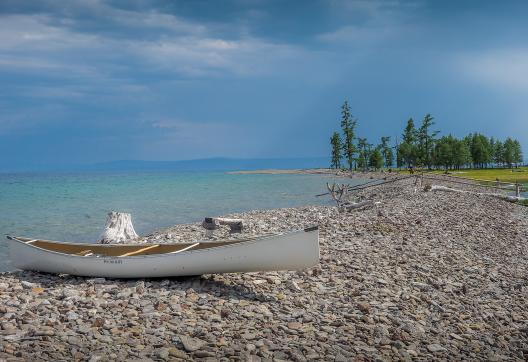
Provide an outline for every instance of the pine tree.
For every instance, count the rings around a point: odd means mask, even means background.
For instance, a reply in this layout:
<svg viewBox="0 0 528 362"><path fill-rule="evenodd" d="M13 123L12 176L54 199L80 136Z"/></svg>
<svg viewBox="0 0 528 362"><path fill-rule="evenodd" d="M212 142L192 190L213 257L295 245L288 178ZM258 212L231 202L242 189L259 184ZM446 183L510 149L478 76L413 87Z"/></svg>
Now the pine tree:
<svg viewBox="0 0 528 362"><path fill-rule="evenodd" d="M358 138L358 167L363 170L367 170L369 162L370 150L371 145L368 142L366 138Z"/></svg>
<svg viewBox="0 0 528 362"><path fill-rule="evenodd" d="M340 169L341 167L342 147L343 149L341 138L338 132L334 132L330 140L332 149L331 154L331 168Z"/></svg>
<svg viewBox="0 0 528 362"><path fill-rule="evenodd" d="M390 167L393 165L394 159L394 155L392 149L389 144L390 140L390 137L381 137L380 151L381 151L384 161L385 167Z"/></svg>
<svg viewBox="0 0 528 362"><path fill-rule="evenodd" d="M432 163L432 155L434 146L435 138L438 133L438 131L430 132L430 128L434 125L434 118L430 114L426 114L422 122L422 124L417 133L418 149L418 158L420 163L431 169Z"/></svg>
<svg viewBox="0 0 528 362"><path fill-rule="evenodd" d="M379 148L375 148L370 154L369 159L369 166L375 169L376 170L378 170L382 168L384 162L382 153Z"/></svg>
<svg viewBox="0 0 528 362"><path fill-rule="evenodd" d="M509 137L505 140L504 145L503 155L504 163L508 165L508 167L512 168L514 163L515 163L515 143L513 139Z"/></svg>
<svg viewBox="0 0 528 362"><path fill-rule="evenodd" d="M342 107L342 112L341 127L344 135L343 154L350 170L353 168L354 156L356 152L355 145L354 146L355 129L357 121L353 119L352 114L351 116L350 108L347 101L345 101Z"/></svg>
<svg viewBox="0 0 528 362"><path fill-rule="evenodd" d="M415 166L416 164L417 149L416 146L417 135L417 131L415 127L414 121L411 117L407 123L406 127L402 136L403 141L398 147L397 153L402 165L405 164L409 167Z"/></svg>
<svg viewBox="0 0 528 362"><path fill-rule="evenodd" d="M513 158L515 163L517 168L523 161L522 147L521 146L519 141L518 140L514 140L513 143Z"/></svg>
<svg viewBox="0 0 528 362"><path fill-rule="evenodd" d="M501 166L504 164L504 148L503 144L500 140L496 140L494 145L493 152L493 161L496 165Z"/></svg>

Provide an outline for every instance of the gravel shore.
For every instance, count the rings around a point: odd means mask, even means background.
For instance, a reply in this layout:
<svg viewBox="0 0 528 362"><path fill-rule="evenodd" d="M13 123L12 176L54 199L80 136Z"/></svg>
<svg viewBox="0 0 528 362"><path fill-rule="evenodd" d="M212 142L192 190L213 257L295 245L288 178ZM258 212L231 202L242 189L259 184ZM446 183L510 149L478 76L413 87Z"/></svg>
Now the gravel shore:
<svg viewBox="0 0 528 362"><path fill-rule="evenodd" d="M359 360L527 360L528 353L528 208L485 196L416 190L411 179L357 192L352 195L382 202L377 206L340 214L336 207L318 206L258 211L232 215L245 219L246 229L241 236L298 229L316 224L320 226L321 264L309 270L265 273L210 275L193 278L124 281L48 275L28 272L4 273L0 275L0 360L189 360L248 360L252 361ZM148 242L161 242L168 239L190 240L203 238L205 233L199 224L176 226L145 237ZM229 235L225 229L215 233L217 238ZM448 182L437 182L446 186L462 187Z"/></svg>

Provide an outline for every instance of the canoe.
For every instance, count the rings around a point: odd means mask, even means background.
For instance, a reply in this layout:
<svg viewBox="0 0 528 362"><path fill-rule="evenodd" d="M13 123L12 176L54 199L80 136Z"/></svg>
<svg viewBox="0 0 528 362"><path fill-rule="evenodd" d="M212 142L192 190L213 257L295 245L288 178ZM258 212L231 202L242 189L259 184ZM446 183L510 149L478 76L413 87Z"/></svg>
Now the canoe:
<svg viewBox="0 0 528 362"><path fill-rule="evenodd" d="M295 270L311 267L319 262L318 226L286 233L239 240L230 240L218 242L208 242L153 244L95 244L63 242L7 236L11 262L17 269L82 276L116 278L135 278L185 276L220 273Z"/></svg>

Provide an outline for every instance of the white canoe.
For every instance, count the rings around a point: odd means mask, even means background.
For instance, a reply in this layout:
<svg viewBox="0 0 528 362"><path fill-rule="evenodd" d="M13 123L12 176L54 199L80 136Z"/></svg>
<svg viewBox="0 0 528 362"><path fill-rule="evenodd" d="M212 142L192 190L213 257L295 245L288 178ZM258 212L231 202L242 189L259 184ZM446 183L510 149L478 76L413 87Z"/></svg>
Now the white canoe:
<svg viewBox="0 0 528 362"><path fill-rule="evenodd" d="M290 270L297 270L317 265L319 258L318 227L314 227L282 234L240 240L233 240L221 242L173 243L167 244L102 244L70 243L8 236L11 263L18 269L83 276L117 278L136 278L182 276L221 273Z"/></svg>

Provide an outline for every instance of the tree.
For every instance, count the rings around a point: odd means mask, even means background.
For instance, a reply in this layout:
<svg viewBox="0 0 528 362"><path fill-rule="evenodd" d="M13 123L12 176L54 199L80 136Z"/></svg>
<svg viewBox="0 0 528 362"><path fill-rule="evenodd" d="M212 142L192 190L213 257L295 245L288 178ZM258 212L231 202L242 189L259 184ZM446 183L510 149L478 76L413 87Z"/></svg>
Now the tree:
<svg viewBox="0 0 528 362"><path fill-rule="evenodd" d="M341 167L342 147L343 149L341 138L338 132L334 132L330 140L332 148L331 155L331 168L340 169Z"/></svg>
<svg viewBox="0 0 528 362"><path fill-rule="evenodd" d="M353 118L350 112L350 108L347 101L345 101L342 107L342 113L341 127L344 135L343 152L345 158L348 164L349 169L352 170L354 158L354 155L356 152L355 146L353 142L354 141L356 122Z"/></svg>
<svg viewBox="0 0 528 362"><path fill-rule="evenodd" d="M426 114L422 122L422 124L417 133L418 151L418 159L421 164L425 165L430 169L432 165L432 155L434 146L435 138L438 133L437 131L430 132L430 128L434 125L434 119L430 114Z"/></svg>
<svg viewBox="0 0 528 362"><path fill-rule="evenodd" d="M494 145L493 152L493 161L495 164L500 166L504 164L504 148L503 144L500 140L496 140Z"/></svg>
<svg viewBox="0 0 528 362"><path fill-rule="evenodd" d="M401 168L404 164L405 163L402 151L399 144L397 144L396 149L396 163L397 167L401 169Z"/></svg>
<svg viewBox="0 0 528 362"><path fill-rule="evenodd" d="M413 118L409 118L407 125L402 136L403 136L403 143L413 144L416 142L417 132L415 126Z"/></svg>
<svg viewBox="0 0 528 362"><path fill-rule="evenodd" d="M505 163L511 168L513 167L513 163L515 163L515 143L513 139L509 137L505 140L504 145L504 150L503 155L504 163Z"/></svg>
<svg viewBox="0 0 528 362"><path fill-rule="evenodd" d="M382 154L384 161L385 166L390 168L393 164L394 159L394 155L392 149L389 144L390 140L390 137L381 137L381 141L380 150Z"/></svg>
<svg viewBox="0 0 528 362"><path fill-rule="evenodd" d="M454 156L453 158L454 150L454 144L455 140L450 134L449 136L445 136L439 139L435 145L434 160L436 166L440 166L444 167L446 171L454 165Z"/></svg>
<svg viewBox="0 0 528 362"><path fill-rule="evenodd" d="M375 148L370 154L369 161L369 166L377 170L382 168L384 162L382 153L379 148Z"/></svg>
<svg viewBox="0 0 528 362"><path fill-rule="evenodd" d="M402 164L406 164L409 168L410 167L415 165L415 150L414 145L405 142L401 144L400 145L398 149L398 154L402 163Z"/></svg>
<svg viewBox="0 0 528 362"><path fill-rule="evenodd" d="M475 133L468 136L469 140L472 162L473 160L473 166L482 168L486 167L489 163L493 161L493 154L490 143L489 139L485 136L479 133Z"/></svg>
<svg viewBox="0 0 528 362"><path fill-rule="evenodd" d="M368 168L369 161L370 149L371 145L369 144L368 143L366 138L358 138L358 158L357 162L360 169L364 170Z"/></svg>
<svg viewBox="0 0 528 362"><path fill-rule="evenodd" d="M517 167L523 162L523 157L522 148L519 141L518 140L514 140L513 143L513 159L516 164L516 168Z"/></svg>
<svg viewBox="0 0 528 362"><path fill-rule="evenodd" d="M462 166L471 164L472 161L471 156L470 148L468 144L463 140L456 140L456 143L454 145L454 165L456 169L460 169Z"/></svg>
<svg viewBox="0 0 528 362"><path fill-rule="evenodd" d="M397 153L402 165L405 164L409 167L416 165L416 161L417 151L416 146L417 132L414 123L414 121L411 117L407 122L407 124L403 134L402 133L403 142L398 147Z"/></svg>

